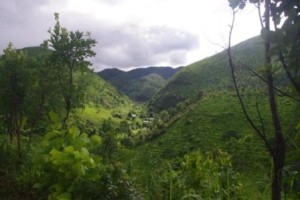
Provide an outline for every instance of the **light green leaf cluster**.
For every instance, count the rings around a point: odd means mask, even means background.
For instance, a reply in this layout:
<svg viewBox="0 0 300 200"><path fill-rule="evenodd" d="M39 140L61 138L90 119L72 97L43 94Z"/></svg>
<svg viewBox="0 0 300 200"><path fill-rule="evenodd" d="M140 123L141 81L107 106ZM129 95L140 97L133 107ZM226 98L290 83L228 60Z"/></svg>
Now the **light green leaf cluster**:
<svg viewBox="0 0 300 200"><path fill-rule="evenodd" d="M241 183L238 180L238 173L233 171L231 164L231 157L226 153L219 150L203 155L200 151L196 151L185 155L181 163L181 167L174 170L168 162L169 168L168 172L163 175L165 180L165 182L169 182L169 196L179 198L195 195L205 199L230 199L238 197L242 187Z"/></svg>
<svg viewBox="0 0 300 200"><path fill-rule="evenodd" d="M44 137L42 143L41 152L39 152L40 156L37 156L36 161L40 162L39 166L39 182L34 185L37 187L43 187L48 189L49 193L48 199L81 199L82 197L76 196L76 190L84 182L94 182L100 179L104 170L104 166L101 162L102 158L90 152L90 149L101 144L101 137L97 135L94 135L90 137L85 133L81 133L77 127L72 126L66 131L63 129L55 129L47 133ZM52 121L59 121L59 120L55 113L51 113L50 117ZM53 127L59 127L61 126L53 124Z"/></svg>

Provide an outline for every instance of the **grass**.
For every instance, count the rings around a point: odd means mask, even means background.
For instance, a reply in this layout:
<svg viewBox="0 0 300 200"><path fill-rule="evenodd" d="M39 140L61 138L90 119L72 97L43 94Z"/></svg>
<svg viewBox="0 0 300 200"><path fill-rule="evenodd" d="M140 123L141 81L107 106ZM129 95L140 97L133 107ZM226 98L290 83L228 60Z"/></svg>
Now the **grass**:
<svg viewBox="0 0 300 200"><path fill-rule="evenodd" d="M270 195L269 180L271 165L270 159L263 143L246 120L242 112L234 92L215 92L213 93L206 93L200 101L181 117L168 126L163 134L148 141L143 144L136 147L133 154L130 158L126 157L133 169L132 176L137 178L136 184L146 191L149 189L150 180L154 178L153 182L158 181L155 177L159 176L162 165L167 160L179 160L186 154L198 149L204 152L212 152L218 149L227 152L231 155L233 166L235 170L242 174L243 180L243 184L247 187L244 192L245 196L251 196L252 199L265 199ZM258 126L260 126L257 116L256 102L259 103L259 109L262 115L266 130L271 139L272 131L272 124L270 120L269 109L267 98L261 95L260 96L250 95L243 95L250 114ZM298 112L295 112L296 104L292 100L282 97L278 97L279 109L282 118L284 131L287 133L292 129L299 120ZM149 181L145 181L148 177Z"/></svg>
<svg viewBox="0 0 300 200"><path fill-rule="evenodd" d="M79 110L78 110L77 114L79 117L80 118L85 121L89 121L96 125L100 125L103 121L108 119L111 118L112 118L112 114L111 110L104 107L97 107L90 105L89 105L84 108Z"/></svg>

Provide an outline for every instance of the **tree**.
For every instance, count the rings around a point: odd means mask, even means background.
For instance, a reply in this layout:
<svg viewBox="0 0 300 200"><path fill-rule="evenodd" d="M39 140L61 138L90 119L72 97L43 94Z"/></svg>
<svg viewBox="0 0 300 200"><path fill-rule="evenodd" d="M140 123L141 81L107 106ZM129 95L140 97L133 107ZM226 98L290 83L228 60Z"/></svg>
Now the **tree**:
<svg viewBox="0 0 300 200"><path fill-rule="evenodd" d="M1 58L0 67L0 115L4 116L5 125L10 136L11 142L13 141L13 135L16 135L17 139L17 148L18 158L21 159L21 138L22 130L25 124L26 119L25 112L26 103L26 98L28 98L28 93L30 86L30 80L28 68L29 59L25 53L14 48L11 42L4 51L4 53Z"/></svg>
<svg viewBox="0 0 300 200"><path fill-rule="evenodd" d="M50 62L51 69L54 74L59 86L59 91L63 98L66 112L64 121L66 121L69 117L71 110L80 103L81 98L82 100L83 92L82 84L75 81L77 73L80 79L80 74L88 70L88 66L92 64L85 59L95 56L95 52L91 49L96 45L96 41L90 37L90 33L85 34L82 32L77 31L73 32L68 32L68 30L60 25L59 18L59 14L55 12L55 17L56 23L54 27L53 31L49 30L50 36L49 42L49 46L53 48L51 55Z"/></svg>
<svg viewBox="0 0 300 200"><path fill-rule="evenodd" d="M250 3L256 4L259 9L259 14L262 27L262 31L261 34L264 41L264 52L265 56L264 71L264 75L260 77L266 84L268 100L271 113L271 119L273 127L273 143L265 132L262 118L258 108L257 111L261 125L261 129L256 125L249 115L239 89L236 79L235 70L236 66L232 59L230 43L235 19L235 15L237 8L242 9L246 6L247 0L229 0L230 6L233 10L233 19L230 31L229 42L229 46L227 51L229 64L231 69L231 73L235 89L243 111L247 119L253 128L263 141L264 142L273 162L272 186L272 199L277 200L281 199L282 174L285 163L286 149L286 144L287 138L285 138L281 124L281 121L279 116L278 105L276 101L276 88L274 84L274 69L272 61L272 52L276 52L287 75L298 92L300 91L299 83L297 83L297 79L298 73L294 73L295 77L291 75L289 67L299 68L299 62L297 63L299 56L299 35L300 31L299 20L299 1L293 0L284 1L282 0L249 0ZM265 11L262 20L261 16L260 7L263 2ZM288 59L290 66L288 66L283 53L284 52ZM274 26L274 30L271 30L271 19L273 19ZM278 26L281 22L283 24L280 29ZM287 17L283 19L282 14L285 14ZM271 49L271 45L274 45L273 49Z"/></svg>
<svg viewBox="0 0 300 200"><path fill-rule="evenodd" d="M48 121L48 113L51 111L58 112L62 107L61 101L59 100L58 95L55 94L55 89L57 86L53 79L51 74L47 66L48 66L47 60L49 56L50 52L46 44L42 44L41 47L26 48L25 47L23 51L27 53L30 61L30 63L27 68L29 72L30 78L30 89L27 93L25 112L27 121L26 125L29 130L29 144L31 144L32 134L35 133L40 133L41 129L45 128L45 125Z"/></svg>

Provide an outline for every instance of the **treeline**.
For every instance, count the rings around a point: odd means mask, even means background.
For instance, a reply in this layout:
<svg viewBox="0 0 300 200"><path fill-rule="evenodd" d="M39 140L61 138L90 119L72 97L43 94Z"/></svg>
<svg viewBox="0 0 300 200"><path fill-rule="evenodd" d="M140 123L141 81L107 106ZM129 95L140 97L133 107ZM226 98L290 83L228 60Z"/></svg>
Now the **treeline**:
<svg viewBox="0 0 300 200"><path fill-rule="evenodd" d="M62 116L64 125L66 125L71 112L76 107L83 106L85 90L88 82L85 78L85 74L90 72L88 67L92 64L85 59L96 55L92 48L96 44L95 40L91 38L89 33L86 34L78 31L74 32L70 32L65 28L60 26L59 15L55 14L56 23L53 30L49 30L50 39L47 40L39 47L22 50L17 49L10 43L1 57L0 62L0 113L3 131L9 134L11 143L16 136L19 156L21 160L21 136L23 133L28 135L30 145L33 133L41 132L41 130L49 120L48 113L52 111Z"/></svg>
<svg viewBox="0 0 300 200"><path fill-rule="evenodd" d="M59 20L59 15L55 14L55 27L49 30L49 38L40 47L28 48L22 50L14 48L12 44L8 45L0 59L0 190L0 199L129 199L133 196L139 196L125 172L123 165L113 158L113 154L117 152L119 148L114 135L110 133L105 124L97 128L95 133L85 133L89 125L78 128L82 123L75 115L76 109L85 105L85 100L86 89L90 82L87 78L91 71L88 67L92 64L87 59L96 55L92 49L97 42L91 38L90 33L85 33L78 31L72 32L61 26ZM101 136L98 132L104 132Z"/></svg>

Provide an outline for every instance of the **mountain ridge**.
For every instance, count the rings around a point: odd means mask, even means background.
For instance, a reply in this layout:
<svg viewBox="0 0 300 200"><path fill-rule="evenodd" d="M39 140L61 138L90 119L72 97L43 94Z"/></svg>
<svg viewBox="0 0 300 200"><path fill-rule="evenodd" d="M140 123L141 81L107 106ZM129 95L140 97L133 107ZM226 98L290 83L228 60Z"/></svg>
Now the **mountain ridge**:
<svg viewBox="0 0 300 200"><path fill-rule="evenodd" d="M149 102L149 108L157 111L175 107L179 102L196 100L201 97L204 92L211 90L227 90L232 87L232 83L231 79L226 50L191 64L185 67L173 76L155 95ZM257 36L240 43L232 47L232 54L235 62L239 62L242 60L244 64L255 66L260 66L263 62L263 47L261 38ZM245 75L251 72L243 72L246 70L237 69L238 73L242 73L240 77L246 77Z"/></svg>
<svg viewBox="0 0 300 200"><path fill-rule="evenodd" d="M181 67L177 68L167 67L157 67L151 66L146 68L139 68L128 71L123 71L119 69L115 68L111 68L105 69L97 73L100 76L105 80L109 82L117 88L121 92L125 94L134 101L143 102L150 100L161 88L165 83L168 80L175 74L183 68Z"/></svg>

